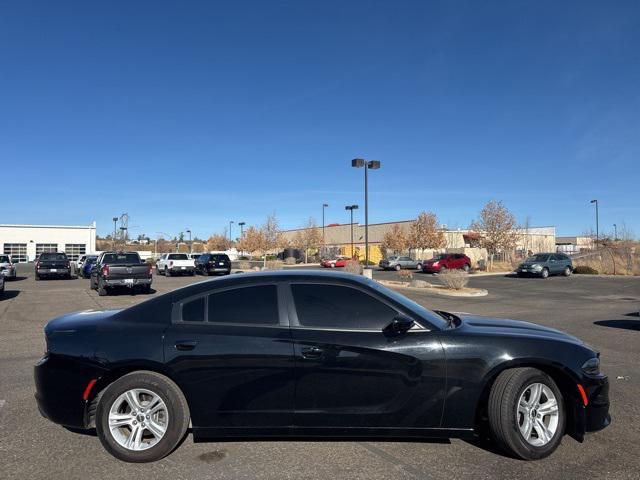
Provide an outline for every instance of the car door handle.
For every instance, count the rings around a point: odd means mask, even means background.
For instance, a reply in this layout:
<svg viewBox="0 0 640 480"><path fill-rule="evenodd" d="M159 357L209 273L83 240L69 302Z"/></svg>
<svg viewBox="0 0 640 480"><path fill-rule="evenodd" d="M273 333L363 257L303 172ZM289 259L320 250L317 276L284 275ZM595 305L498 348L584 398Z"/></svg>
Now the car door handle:
<svg viewBox="0 0 640 480"><path fill-rule="evenodd" d="M177 341L175 344L175 348L180 351L187 351L192 350L196 347L198 342L194 341L185 340L183 341Z"/></svg>
<svg viewBox="0 0 640 480"><path fill-rule="evenodd" d="M321 357L323 353L322 349L318 347L305 347L301 349L301 354L303 358L312 359L316 359Z"/></svg>

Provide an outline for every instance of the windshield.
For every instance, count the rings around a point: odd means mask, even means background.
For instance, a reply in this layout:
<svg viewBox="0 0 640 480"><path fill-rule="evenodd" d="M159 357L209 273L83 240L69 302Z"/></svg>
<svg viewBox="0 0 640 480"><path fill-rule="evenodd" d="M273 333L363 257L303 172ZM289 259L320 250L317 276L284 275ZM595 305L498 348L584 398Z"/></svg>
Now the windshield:
<svg viewBox="0 0 640 480"><path fill-rule="evenodd" d="M40 261L63 261L67 260L66 254L62 253L42 253L39 258Z"/></svg>
<svg viewBox="0 0 640 480"><path fill-rule="evenodd" d="M168 257L169 260L187 260L189 259L187 255L188 254L170 254Z"/></svg>
<svg viewBox="0 0 640 480"><path fill-rule="evenodd" d="M92 264L96 263L97 257L88 257L85 262L87 264Z"/></svg>
<svg viewBox="0 0 640 480"><path fill-rule="evenodd" d="M544 262L548 261L550 255L546 254L537 254L527 258L526 261L528 263L540 262Z"/></svg>
<svg viewBox="0 0 640 480"><path fill-rule="evenodd" d="M395 256L390 256L392 257L388 257L388 260L392 261L397 259L399 257Z"/></svg>
<svg viewBox="0 0 640 480"><path fill-rule="evenodd" d="M136 253L110 253L105 255L103 259L103 263L110 264L130 264L141 263L140 256Z"/></svg>
<svg viewBox="0 0 640 480"><path fill-rule="evenodd" d="M212 261L228 261L229 259L230 258L226 255L212 255L211 258Z"/></svg>

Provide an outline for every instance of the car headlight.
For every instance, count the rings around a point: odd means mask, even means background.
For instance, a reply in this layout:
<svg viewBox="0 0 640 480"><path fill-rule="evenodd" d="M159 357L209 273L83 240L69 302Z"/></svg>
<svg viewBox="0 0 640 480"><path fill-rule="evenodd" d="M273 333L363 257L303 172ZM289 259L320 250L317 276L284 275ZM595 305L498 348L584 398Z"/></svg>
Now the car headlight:
<svg viewBox="0 0 640 480"><path fill-rule="evenodd" d="M600 358L595 357L588 360L583 364L581 368L583 372L589 375L600 375Z"/></svg>
<svg viewBox="0 0 640 480"><path fill-rule="evenodd" d="M541 265L537 264L533 264L531 267L532 269L537 270L541 269L542 268Z"/></svg>

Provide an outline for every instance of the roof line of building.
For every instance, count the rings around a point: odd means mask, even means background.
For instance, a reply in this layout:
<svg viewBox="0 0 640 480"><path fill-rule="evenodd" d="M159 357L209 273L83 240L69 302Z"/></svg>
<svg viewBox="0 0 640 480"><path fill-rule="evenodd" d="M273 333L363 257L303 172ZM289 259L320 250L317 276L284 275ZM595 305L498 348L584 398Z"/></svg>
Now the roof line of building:
<svg viewBox="0 0 640 480"><path fill-rule="evenodd" d="M48 225L26 224L0 224L0 228L4 227L9 228L54 228L61 229L59 228L68 229L94 229L97 227L94 221L91 225Z"/></svg>

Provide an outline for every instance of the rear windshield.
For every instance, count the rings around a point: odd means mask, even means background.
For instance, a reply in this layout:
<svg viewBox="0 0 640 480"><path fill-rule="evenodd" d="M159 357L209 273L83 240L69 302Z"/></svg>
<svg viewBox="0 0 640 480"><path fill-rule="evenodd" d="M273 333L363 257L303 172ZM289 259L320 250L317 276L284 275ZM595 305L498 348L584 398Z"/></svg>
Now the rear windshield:
<svg viewBox="0 0 640 480"><path fill-rule="evenodd" d="M10 259L8 255L0 255L0 263L9 263L10 261Z"/></svg>
<svg viewBox="0 0 640 480"><path fill-rule="evenodd" d="M544 262L548 261L550 255L546 254L537 254L530 257L525 261L530 262Z"/></svg>
<svg viewBox="0 0 640 480"><path fill-rule="evenodd" d="M217 255L211 255L210 261L229 261L229 257L225 254L221 254Z"/></svg>
<svg viewBox="0 0 640 480"><path fill-rule="evenodd" d="M141 263L140 256L136 253L111 253L109 254L105 254L103 259L103 263L112 264L132 264Z"/></svg>
<svg viewBox="0 0 640 480"><path fill-rule="evenodd" d="M67 257L65 253L42 253L39 258L42 261L63 261L67 260Z"/></svg>
<svg viewBox="0 0 640 480"><path fill-rule="evenodd" d="M92 264L96 262L97 261L97 257L87 257L85 263L90 264Z"/></svg>
<svg viewBox="0 0 640 480"><path fill-rule="evenodd" d="M168 257L169 260L187 260L189 259L187 255L188 254L170 254Z"/></svg>

